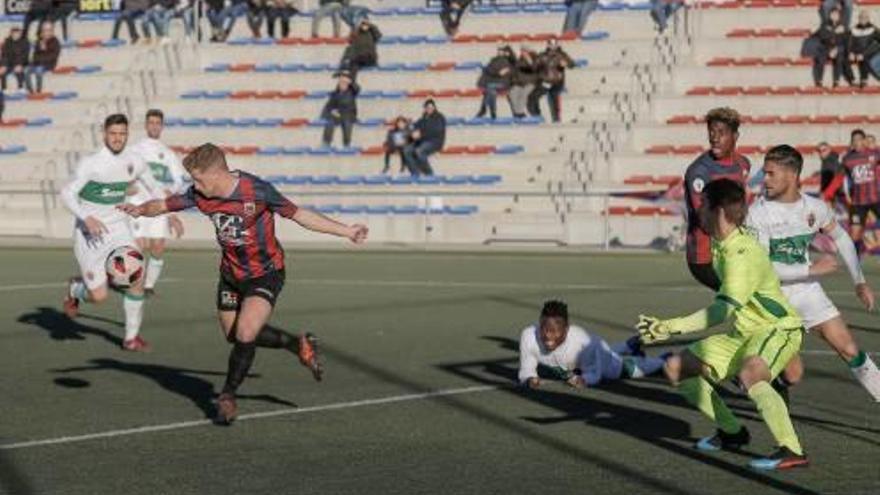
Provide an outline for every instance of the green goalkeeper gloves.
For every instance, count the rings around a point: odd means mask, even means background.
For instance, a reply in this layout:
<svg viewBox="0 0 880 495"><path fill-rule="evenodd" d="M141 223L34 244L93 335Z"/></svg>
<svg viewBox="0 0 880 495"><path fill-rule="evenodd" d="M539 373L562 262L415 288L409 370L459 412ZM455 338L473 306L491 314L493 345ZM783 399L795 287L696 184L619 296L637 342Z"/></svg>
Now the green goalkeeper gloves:
<svg viewBox="0 0 880 495"><path fill-rule="evenodd" d="M646 344L649 344L668 340L671 336L681 332L673 332L666 323L655 317L651 317L643 315L639 315L639 319L636 327L641 341Z"/></svg>

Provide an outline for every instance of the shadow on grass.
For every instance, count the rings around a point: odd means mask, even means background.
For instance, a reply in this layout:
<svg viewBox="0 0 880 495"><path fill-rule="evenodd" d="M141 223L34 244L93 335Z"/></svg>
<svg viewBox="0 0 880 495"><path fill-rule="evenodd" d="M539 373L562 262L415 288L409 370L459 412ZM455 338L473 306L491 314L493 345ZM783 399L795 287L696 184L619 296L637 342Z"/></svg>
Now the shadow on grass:
<svg viewBox="0 0 880 495"><path fill-rule="evenodd" d="M116 346L121 346L123 338L105 330L84 324L83 320L90 319L119 326L124 326L120 322L100 317L94 317L87 315L82 315L74 321L57 309L50 307L38 307L35 311L21 315L17 320L18 322L34 326L47 332L50 338L54 340L85 340L87 336L97 336Z"/></svg>
<svg viewBox="0 0 880 495"><path fill-rule="evenodd" d="M11 459L7 455L0 452L0 493L5 493L19 495L30 495L36 493L29 479L22 473Z"/></svg>

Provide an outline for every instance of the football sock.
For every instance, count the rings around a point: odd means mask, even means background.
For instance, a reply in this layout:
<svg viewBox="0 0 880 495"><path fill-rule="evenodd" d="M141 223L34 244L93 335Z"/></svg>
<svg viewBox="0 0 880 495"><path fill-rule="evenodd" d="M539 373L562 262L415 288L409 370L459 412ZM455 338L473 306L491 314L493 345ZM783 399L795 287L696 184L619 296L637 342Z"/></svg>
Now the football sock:
<svg viewBox="0 0 880 495"><path fill-rule="evenodd" d="M734 434L740 431L742 427L739 421L726 405L710 383L702 377L695 377L682 380L678 386L678 391L684 398L711 419L725 433Z"/></svg>
<svg viewBox="0 0 880 495"><path fill-rule="evenodd" d="M787 447L797 455L803 455L803 451L789 415L788 410L781 396L771 386L768 382L762 381L753 385L748 391L749 397L756 403L758 411L779 445Z"/></svg>
<svg viewBox="0 0 880 495"><path fill-rule="evenodd" d="M78 279L73 281L70 285L70 296L80 301L88 301L89 291L83 280Z"/></svg>
<svg viewBox="0 0 880 495"><path fill-rule="evenodd" d="M856 379L868 392L872 396L874 400L880 402L880 371L877 366L865 352L860 351L859 354L848 363L851 371Z"/></svg>
<svg viewBox="0 0 880 495"><path fill-rule="evenodd" d="M266 326L258 333L254 342L256 346L265 348L288 349L295 353L298 349L298 342L297 337L282 330Z"/></svg>
<svg viewBox="0 0 880 495"><path fill-rule="evenodd" d="M145 289L152 289L155 287L156 283L160 276L164 263L164 259L151 256L148 261L145 280Z"/></svg>
<svg viewBox="0 0 880 495"><path fill-rule="evenodd" d="M628 356L624 358L624 377L629 378L642 378L656 373L662 369L665 361L657 357L638 357Z"/></svg>
<svg viewBox="0 0 880 495"><path fill-rule="evenodd" d="M143 316L143 309L144 297L141 295L134 295L127 293L123 297L123 302L125 317L125 340L131 340L139 334Z"/></svg>
<svg viewBox="0 0 880 495"><path fill-rule="evenodd" d="M236 340L230 353L226 380L222 391L225 393L235 394L235 393L247 375L254 361L255 357L256 344L254 342L244 343Z"/></svg>

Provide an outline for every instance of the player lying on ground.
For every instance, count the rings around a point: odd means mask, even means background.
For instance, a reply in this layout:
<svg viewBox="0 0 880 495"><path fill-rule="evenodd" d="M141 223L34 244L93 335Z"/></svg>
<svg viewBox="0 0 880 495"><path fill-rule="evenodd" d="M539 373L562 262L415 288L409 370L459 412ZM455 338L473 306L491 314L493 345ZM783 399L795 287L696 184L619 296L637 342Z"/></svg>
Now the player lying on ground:
<svg viewBox="0 0 880 495"><path fill-rule="evenodd" d="M283 196L271 185L245 172L229 170L224 153L214 144L203 144L184 159L184 166L193 179L193 185L183 194L138 205L124 204L119 208L134 217L146 216L150 217L195 207L212 219L222 254L217 295L218 315L222 332L228 341L233 344L229 359L226 381L218 400L218 423L229 424L238 415L235 394L253 363L256 347L281 348L296 353L302 364L309 368L319 381L322 371L317 355L314 337L309 334L293 335L266 326L284 284L285 274L284 252L275 235L274 213L292 220L309 230L347 238L356 243L363 243L369 231L364 225L348 226L306 209L301 209Z"/></svg>
<svg viewBox="0 0 880 495"><path fill-rule="evenodd" d="M567 304L559 301L549 301L544 304L538 324L530 326L522 331L520 339L520 358L519 381L532 388L539 387L538 365L547 366L555 375L575 388L594 386L605 380L615 380L629 378L641 378L659 372L665 363L662 358L631 355L635 353L641 353L637 339L610 346L602 339L591 335L579 326L569 324Z"/></svg>
<svg viewBox="0 0 880 495"><path fill-rule="evenodd" d="M143 160L126 148L129 130L127 117L116 113L104 119L104 146L96 152L81 159L71 179L63 188L60 195L63 202L76 218L74 237L74 252L80 268L81 277L71 278L63 304L67 317L75 317L82 302L102 303L108 297L108 288L105 263L109 254L117 248L136 245L130 230L128 218L115 207L124 202L126 191L134 181L140 181L148 198L162 190ZM148 350L149 346L139 335L143 314L143 276L124 292L125 334L122 348L132 351Z"/></svg>
<svg viewBox="0 0 880 495"><path fill-rule="evenodd" d="M842 227L838 226L833 210L823 201L800 192L799 183L803 162L801 154L791 146L783 145L772 148L764 158L764 194L751 206L746 223L749 229L769 252L771 262L782 283L782 292L800 315L807 329L818 333L848 365L854 376L876 401L880 401L880 371L868 355L860 350L839 311L825 293L817 278L833 272L838 265L834 256L825 256L811 263L809 249L816 234L821 232L832 238L855 286L855 293L869 312L874 308L874 295L864 277L854 243ZM803 366L799 356L794 356L782 376L790 383L796 383L803 376Z"/></svg>
<svg viewBox="0 0 880 495"><path fill-rule="evenodd" d="M764 248L741 228L747 215L746 195L742 186L728 179L719 179L706 186L700 212L713 240L714 267L722 283L713 303L708 307L688 316L665 320L640 315L637 327L644 343L666 340L671 336L708 329L733 318L733 328L726 333L711 336L695 343L666 361L666 372L670 380L687 400L718 425L717 434L698 441L697 448L708 451L739 448L750 441L750 434L724 403L712 385L737 375L780 448L766 458L754 459L750 464L753 468L765 470L785 469L808 464L782 397L771 387L770 382L799 351L803 332L801 320L782 294L779 282Z"/></svg>

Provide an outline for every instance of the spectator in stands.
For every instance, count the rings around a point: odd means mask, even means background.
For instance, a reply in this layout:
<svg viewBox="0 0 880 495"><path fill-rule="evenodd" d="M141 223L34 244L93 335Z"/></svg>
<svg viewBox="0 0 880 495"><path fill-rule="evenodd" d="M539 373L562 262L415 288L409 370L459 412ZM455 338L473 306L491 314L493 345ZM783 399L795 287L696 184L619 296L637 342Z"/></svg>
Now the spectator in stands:
<svg viewBox="0 0 880 495"><path fill-rule="evenodd" d="M520 54L516 61L513 74L512 83L509 94L509 99L512 113L515 118L522 118L526 117L529 96L535 88L538 81L537 66L536 67L537 54L524 45L520 47Z"/></svg>
<svg viewBox="0 0 880 495"><path fill-rule="evenodd" d="M820 190L823 195L831 184L835 176L841 172L839 155L834 151L828 143L823 141L818 144L817 149L821 161L820 172ZM842 197L842 190L840 194Z"/></svg>
<svg viewBox="0 0 880 495"><path fill-rule="evenodd" d="M499 47L497 53L483 69L479 79L477 85L483 92L483 96L479 112L478 111L477 118L481 118L485 116L487 109L492 120L495 120L497 116L497 93L503 91L507 91L510 87L513 77L515 58L513 53L509 46L504 45Z"/></svg>
<svg viewBox="0 0 880 495"><path fill-rule="evenodd" d="M29 26L35 21L37 21L37 31L45 20L51 19L53 7L52 0L31 0L29 8L24 18L23 25L23 36L25 39L29 39Z"/></svg>
<svg viewBox="0 0 880 495"><path fill-rule="evenodd" d="M849 39L849 52L850 62L858 67L859 77L859 85L862 89L866 86L869 76L869 61L871 57L880 52L880 29L871 23L869 11L863 10L859 12L858 23L853 27L851 35Z"/></svg>
<svg viewBox="0 0 880 495"><path fill-rule="evenodd" d="M196 0L178 0L174 8L172 19L175 18L179 18L182 20L186 37L191 37L195 30L195 18Z"/></svg>
<svg viewBox="0 0 880 495"><path fill-rule="evenodd" d="M340 16L343 22L347 24L351 30L357 29L357 27L361 24L362 20L368 17L371 11L367 7L352 5L344 5L340 13Z"/></svg>
<svg viewBox="0 0 880 495"><path fill-rule="evenodd" d="M566 0L566 4L568 8L562 30L563 34L575 33L578 37L582 34L586 26L589 17L599 4L598 0Z"/></svg>
<svg viewBox="0 0 880 495"><path fill-rule="evenodd" d="M382 34L376 25L372 24L367 17L363 17L356 30L352 31L349 39L349 43L343 54L339 68L350 71L352 79L356 79L359 70L364 67L374 67L378 64L377 43L381 39Z"/></svg>
<svg viewBox="0 0 880 495"><path fill-rule="evenodd" d="M651 7L650 12L651 18L655 21L657 29L662 34L668 26L669 19L672 18L679 9L684 6L684 0L651 0L650 3Z"/></svg>
<svg viewBox="0 0 880 495"><path fill-rule="evenodd" d="M341 21L341 15L343 7L349 4L349 0L319 0L319 8L314 14L311 29L311 35L314 39L319 36L319 31L320 25L324 18L331 16L333 27L333 34L336 38L340 37Z"/></svg>
<svg viewBox="0 0 880 495"><path fill-rule="evenodd" d="M79 4L79 0L54 0L51 17L54 22L61 22L62 37L64 41L68 41L68 23L71 17L75 16Z"/></svg>
<svg viewBox="0 0 880 495"><path fill-rule="evenodd" d="M212 28L212 34L211 41L218 42L225 42L231 33L238 18L248 12L248 0L205 0L208 6L207 16Z"/></svg>
<svg viewBox="0 0 880 495"><path fill-rule="evenodd" d="M323 135L323 144L328 147L332 145L333 137L336 126L340 126L343 134L343 143L344 147L350 147L353 127L357 117L357 97L360 91L358 84L354 80L352 74L347 71L341 71L334 75L337 79L337 88L329 95L320 117L326 121Z"/></svg>
<svg viewBox="0 0 880 495"><path fill-rule="evenodd" d="M15 76L19 90L23 89L25 69L28 64L30 49L30 44L24 36L21 27L15 26L11 28L10 33L3 43L0 53L0 90L5 90L7 85L7 77L11 74Z"/></svg>
<svg viewBox="0 0 880 495"><path fill-rule="evenodd" d="M384 146L385 152L383 174L389 173L390 167L390 159L392 155L397 154L401 159L400 168L401 173L406 167L406 163L404 155L404 149L411 141L412 125L410 119L403 116L398 116L395 120L392 127L388 130Z"/></svg>
<svg viewBox="0 0 880 495"><path fill-rule="evenodd" d="M268 0L267 11L267 29L269 37L275 38L275 27L276 21L280 22L280 37L287 38L290 34L290 28L291 18L300 12L294 0Z"/></svg>
<svg viewBox="0 0 880 495"><path fill-rule="evenodd" d="M26 82L28 93L41 93L43 88L44 73L53 71L57 65L61 50L61 45L54 32L54 27L52 21L46 21L41 26L38 38L35 44L31 62L26 69Z"/></svg>
<svg viewBox="0 0 880 495"><path fill-rule="evenodd" d="M267 17L268 0L248 0L248 10L246 18L249 27L254 38L261 38L261 26L265 21Z"/></svg>
<svg viewBox="0 0 880 495"><path fill-rule="evenodd" d="M829 21L823 24L814 35L819 40L819 48L813 56L813 76L815 85L819 87L823 86L823 81L826 61L831 61L833 69L833 87L838 86L842 74L852 86L853 82L851 68L847 61L846 51L848 43L849 31L845 25L841 23L840 9L832 9L829 15Z"/></svg>
<svg viewBox="0 0 880 495"><path fill-rule="evenodd" d="M536 64L539 78L539 82L529 97L529 113L534 116L541 116L540 105L540 100L546 93L553 122L559 122L561 113L561 94L565 87L565 75L566 69L574 67L574 61L559 45L557 39L550 39L547 44L545 51L538 56Z"/></svg>
<svg viewBox="0 0 880 495"><path fill-rule="evenodd" d="M448 36L452 37L456 35L458 31L462 17L473 0L441 0L441 10L440 17L444 30Z"/></svg>
<svg viewBox="0 0 880 495"><path fill-rule="evenodd" d="M135 20L141 18L150 6L150 0L124 0L122 9L117 15L112 32L112 39L118 39L122 22L125 22L128 28L130 39L132 44L137 43L140 38L136 29Z"/></svg>
<svg viewBox="0 0 880 495"><path fill-rule="evenodd" d="M424 175L433 175L433 170L428 160L431 155L441 150L445 144L446 130L446 119L437 109L433 99L427 99L423 105L424 111L422 117L415 123L413 132L411 136L412 142L405 147L404 152L405 164L414 176Z"/></svg>
<svg viewBox="0 0 880 495"><path fill-rule="evenodd" d="M820 0L819 9L820 23L826 23L830 21L830 17L831 11L836 9L840 11L841 15L841 21L843 25L849 27L851 22L853 7L853 0Z"/></svg>
<svg viewBox="0 0 880 495"><path fill-rule="evenodd" d="M158 38L163 39L168 39L168 32L171 19L174 17L178 1L176 0L151 0L150 6L143 16L141 25L144 36L147 40L152 40L150 25L152 25Z"/></svg>
<svg viewBox="0 0 880 495"><path fill-rule="evenodd" d="M876 137L874 134L867 134L865 140L867 149L880 153L880 149L877 144Z"/></svg>

